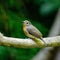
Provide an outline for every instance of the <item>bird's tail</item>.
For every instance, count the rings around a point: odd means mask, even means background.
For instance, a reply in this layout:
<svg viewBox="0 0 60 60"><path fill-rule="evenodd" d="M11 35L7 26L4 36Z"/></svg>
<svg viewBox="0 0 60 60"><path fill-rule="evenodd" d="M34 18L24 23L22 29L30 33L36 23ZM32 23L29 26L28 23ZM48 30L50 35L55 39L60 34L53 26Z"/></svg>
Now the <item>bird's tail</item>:
<svg viewBox="0 0 60 60"><path fill-rule="evenodd" d="M44 42L47 47L47 45L45 41L44 41L42 37L40 39Z"/></svg>

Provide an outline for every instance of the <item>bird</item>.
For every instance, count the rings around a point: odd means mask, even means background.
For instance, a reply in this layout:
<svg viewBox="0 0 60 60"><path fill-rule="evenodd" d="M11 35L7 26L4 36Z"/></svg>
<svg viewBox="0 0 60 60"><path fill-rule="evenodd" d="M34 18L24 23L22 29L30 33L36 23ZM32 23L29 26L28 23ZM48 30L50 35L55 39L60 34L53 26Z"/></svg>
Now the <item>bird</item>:
<svg viewBox="0 0 60 60"><path fill-rule="evenodd" d="M29 37L28 34L37 38L41 40L45 43L43 39L42 38L43 36L41 32L29 21L28 20L24 20L23 23L23 30L26 36ZM30 38L31 38L31 37L30 36ZM40 42L40 41L39 40L39 42Z"/></svg>

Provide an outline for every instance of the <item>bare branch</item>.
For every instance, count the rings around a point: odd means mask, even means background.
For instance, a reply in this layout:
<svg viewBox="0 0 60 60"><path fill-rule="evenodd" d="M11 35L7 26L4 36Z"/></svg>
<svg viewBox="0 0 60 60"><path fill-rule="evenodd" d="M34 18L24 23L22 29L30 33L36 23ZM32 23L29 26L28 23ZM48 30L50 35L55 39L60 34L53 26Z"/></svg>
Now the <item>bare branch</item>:
<svg viewBox="0 0 60 60"><path fill-rule="evenodd" d="M0 33L0 45L9 46L11 46L21 48L33 48L37 47L41 48L42 46L42 48L47 46L43 43L44 42L40 40L40 45L38 45L35 43L36 42L29 38L27 39L17 38L2 36L4 35ZM43 39L46 43L48 48L50 46L53 47L51 46L55 47L56 46L60 46L60 36L54 36L56 37L51 37L43 38Z"/></svg>

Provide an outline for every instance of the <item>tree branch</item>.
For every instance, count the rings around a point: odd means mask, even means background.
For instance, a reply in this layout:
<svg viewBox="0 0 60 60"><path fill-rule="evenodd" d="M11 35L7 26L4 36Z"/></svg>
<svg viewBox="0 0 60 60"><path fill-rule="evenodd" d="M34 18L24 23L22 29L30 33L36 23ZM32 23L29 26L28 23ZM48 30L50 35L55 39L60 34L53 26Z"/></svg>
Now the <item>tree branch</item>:
<svg viewBox="0 0 60 60"><path fill-rule="evenodd" d="M0 34L0 45L4 46L2 45L7 46L11 46L21 48L33 48L37 47L41 48L46 47L46 46L47 43L47 48L48 47L52 47L53 45L53 47L60 46L60 36L51 37L43 38L43 39L45 42L46 44L44 44L43 41L40 40L40 45L37 45L36 42L29 38L27 39L18 38L8 37L4 36L1 32Z"/></svg>

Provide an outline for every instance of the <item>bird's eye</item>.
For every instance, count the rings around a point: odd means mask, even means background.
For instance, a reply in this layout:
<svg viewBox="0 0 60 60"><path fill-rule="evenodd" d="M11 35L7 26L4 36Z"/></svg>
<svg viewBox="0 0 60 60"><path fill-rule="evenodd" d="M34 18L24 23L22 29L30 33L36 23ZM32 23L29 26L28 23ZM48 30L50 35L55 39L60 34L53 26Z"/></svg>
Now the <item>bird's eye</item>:
<svg viewBox="0 0 60 60"><path fill-rule="evenodd" d="M29 22L25 23L28 24L28 23Z"/></svg>

